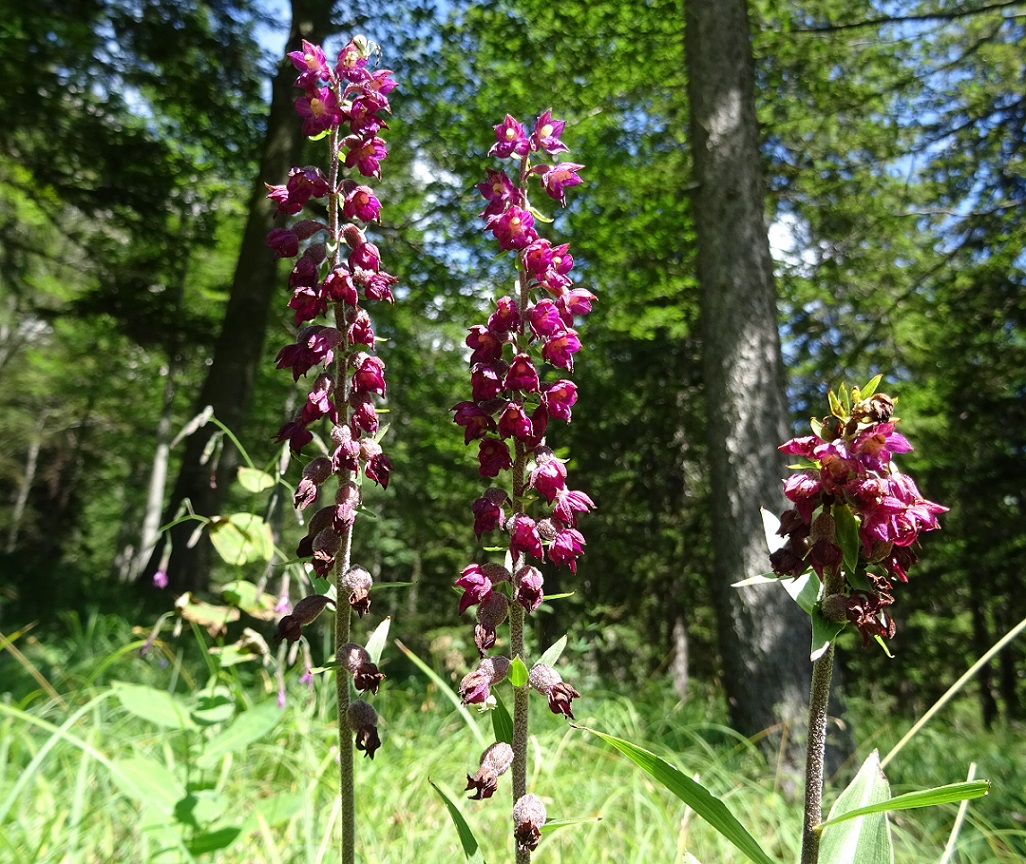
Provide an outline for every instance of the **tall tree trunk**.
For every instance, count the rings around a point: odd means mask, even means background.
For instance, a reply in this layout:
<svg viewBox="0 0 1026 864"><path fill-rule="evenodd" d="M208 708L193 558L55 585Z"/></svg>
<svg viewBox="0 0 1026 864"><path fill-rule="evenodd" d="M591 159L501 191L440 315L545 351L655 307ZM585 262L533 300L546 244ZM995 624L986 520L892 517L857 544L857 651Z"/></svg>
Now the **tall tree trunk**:
<svg viewBox="0 0 1026 864"><path fill-rule="evenodd" d="M9 554L16 550L19 532L21 524L32 487L35 481L38 465L38 459L42 443L43 433L42 427L31 439L26 457L25 470L19 486L13 509L4 551Z"/></svg>
<svg viewBox="0 0 1026 864"><path fill-rule="evenodd" d="M301 161L304 138L293 108L295 69L288 60L282 60L272 84L272 95L259 171L252 188L247 221L223 322L206 378L197 401L197 412L210 405L216 417L234 432L240 428L248 408L253 382L262 354L269 313L278 290L275 259L266 244L266 235L273 225L273 206L267 198L264 182L283 182L290 168ZM195 513L207 516L218 514L238 460L228 442L215 470L203 462L204 452L215 429L209 423L190 435L165 518L169 523L175 517L182 502L188 498ZM171 530L172 552L167 571L170 588L177 592L206 589L209 580L210 546L206 536L190 547L189 540L196 526L188 521ZM292 21L287 50L300 50L302 38L319 44L331 31L332 0L291 0ZM160 541L154 549L142 578L148 579L158 567L165 540Z"/></svg>
<svg viewBox="0 0 1026 864"><path fill-rule="evenodd" d="M977 580L969 579L969 592L971 609L973 654L978 657L986 653L993 641L987 621L984 595ZM998 714L998 707L992 688L992 664L988 663L982 666L977 674L982 722L986 729L991 729Z"/></svg>
<svg viewBox="0 0 1026 864"><path fill-rule="evenodd" d="M697 234L703 346L703 369L707 403L715 562L713 584L725 686L733 726L748 736L802 717L810 678L809 624L784 591L774 586L733 589L730 584L770 569L759 507L780 513L784 503L780 488L785 466L776 448L789 434L771 258L764 216L764 193L754 101L753 67L746 0L685 0L685 42L695 182L694 216ZM791 757L799 757L798 736L789 734Z"/></svg>
<svg viewBox="0 0 1026 864"><path fill-rule="evenodd" d="M164 390L161 412L156 431L156 444L149 477L145 506L138 547L130 566L129 578L135 578L144 568L159 540L163 501L171 450L171 437L174 409L175 377L174 358L169 358Z"/></svg>

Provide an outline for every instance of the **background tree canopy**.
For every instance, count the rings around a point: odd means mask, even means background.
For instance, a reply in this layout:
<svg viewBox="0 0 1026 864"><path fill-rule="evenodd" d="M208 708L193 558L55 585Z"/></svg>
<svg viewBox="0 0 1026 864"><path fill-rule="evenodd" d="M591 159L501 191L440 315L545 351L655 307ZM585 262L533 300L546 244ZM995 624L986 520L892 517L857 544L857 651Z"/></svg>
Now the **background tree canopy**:
<svg viewBox="0 0 1026 864"><path fill-rule="evenodd" d="M628 682L665 672L687 643L692 676L714 682L720 674L709 575L713 571L705 396L702 377L682 16L680 3L544 2L425 3L410 0L360 24L396 74L382 224L371 233L401 285L395 306L379 311L388 367L392 485L368 503L379 516L360 525L357 555L383 581L414 582L415 588L383 593L404 639L425 641L455 621L451 583L476 548L469 508L482 486L448 409L467 395L464 329L485 315L484 286L499 273L476 217L493 126L507 113L527 121L548 107L568 122L565 138L586 179L554 226L573 247L581 282L600 298L585 327L573 424L551 442L597 504L578 581L547 585L575 593L539 620L543 640L570 631L594 669ZM896 664L872 651L846 669L848 682L912 709L936 697L951 676L1025 615L1023 511L1026 471L1026 227L1026 3L858 2L751 2L762 148L793 429L824 412L826 389L884 374L916 452L904 461L927 497L952 506L908 586L898 587ZM177 432L192 416L222 320L255 180L258 168L269 88L289 28L257 3L189 0L8 3L0 20L0 585L5 622L42 617L98 599L136 602L129 563L137 558L163 404ZM291 382L273 369L273 356L288 339L283 272L245 422L234 430L256 461L272 466ZM1023 716L1022 650L1011 647L981 684L983 716ZM301 531L287 513L280 519L282 548L292 550ZM232 485L227 505L260 507ZM238 574L220 564L208 575L217 584ZM183 458L180 443L171 452L172 476ZM863 651L855 639L840 654Z"/></svg>

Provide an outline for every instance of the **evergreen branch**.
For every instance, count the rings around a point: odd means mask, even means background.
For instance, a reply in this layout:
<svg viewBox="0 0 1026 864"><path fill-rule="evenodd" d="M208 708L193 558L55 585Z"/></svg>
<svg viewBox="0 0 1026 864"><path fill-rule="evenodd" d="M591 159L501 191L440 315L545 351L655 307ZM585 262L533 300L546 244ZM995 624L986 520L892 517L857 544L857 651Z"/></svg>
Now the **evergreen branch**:
<svg viewBox="0 0 1026 864"><path fill-rule="evenodd" d="M1005 0L1003 1L969 9L961 9L945 12L940 11L910 15L886 16L839 24L824 24L806 28L796 27L790 32L797 33L811 33L818 34L839 32L897 24L937 22L948 22L978 15L983 15L1023 5L1022 0Z"/></svg>

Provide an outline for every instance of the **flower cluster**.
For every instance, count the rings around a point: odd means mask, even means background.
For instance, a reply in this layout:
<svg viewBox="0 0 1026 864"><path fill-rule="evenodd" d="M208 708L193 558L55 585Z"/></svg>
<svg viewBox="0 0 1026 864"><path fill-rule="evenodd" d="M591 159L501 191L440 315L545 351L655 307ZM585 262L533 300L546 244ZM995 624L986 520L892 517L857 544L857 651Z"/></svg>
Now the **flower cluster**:
<svg viewBox="0 0 1026 864"><path fill-rule="evenodd" d="M350 565L351 531L360 503L363 478L387 487L391 466L380 445L377 401L386 393L383 361L374 354L376 336L363 301L392 301L396 278L383 270L380 252L361 226L379 221L382 206L370 186L339 174L342 166L365 178L380 179L380 166L388 151L379 133L388 127L382 118L390 110L387 96L395 86L389 70L367 68L376 47L360 36L343 47L333 65L319 46L304 41L302 49L287 55L299 74L294 84L303 92L294 102L307 136L326 140L328 172L314 166L291 169L285 184L266 186L277 216L296 216L311 204L319 218L301 218L289 226L270 230L266 244L280 258L296 258L288 283L297 337L277 353L277 368L291 370L295 382L312 371L313 381L299 414L280 428L277 438L298 454L313 438L312 426L324 418L330 425L330 453L307 461L292 501L299 512L327 497L307 523L307 532L296 551L299 558L310 558L314 572L323 578L334 574L337 601L316 593L302 599L279 622L274 641L300 642L303 627L313 621L329 603L336 607L337 664L339 668L340 724L354 735L356 748L372 759L380 744L375 710L364 700L349 702L349 676L358 692L376 694L383 677L365 648L348 640L351 610L362 616L370 606L371 575L363 568ZM324 495L324 483L335 477L334 492Z"/></svg>
<svg viewBox="0 0 1026 864"><path fill-rule="evenodd" d="M889 396L875 392L879 376L861 389L852 387L850 395L842 388L840 398L830 393L832 415L812 425L816 435L791 439L778 449L802 461L784 484L785 494L794 506L782 514L779 532L787 541L770 556L773 569L778 576L798 576L810 569L830 588L832 578L843 575L842 590L826 594L821 611L831 620L852 622L867 640L872 637L893 637L896 626L885 608L894 603L893 583L906 582L909 569L918 560L914 550L920 532L938 528L937 515L949 509L923 498L911 477L898 471L892 456L911 451L911 444L895 429L894 402Z"/></svg>
<svg viewBox="0 0 1026 864"><path fill-rule="evenodd" d="M346 44L332 66L319 46L303 41L303 50L287 55L300 74L294 84L304 92L294 103L306 135L328 137L330 171L311 166L292 169L285 185L267 185L278 215L296 215L313 199L325 202L327 222L303 218L290 227L277 227L268 234L268 246L281 258L297 258L288 280L297 332L295 342L279 350L276 367L291 369L295 381L314 369L317 373L299 414L281 427L277 437L297 453L314 438L310 426L325 417L331 423L332 456L315 458L307 464L293 501L299 510L316 501L321 484L335 474L342 482L333 507L323 509L310 522L310 529L299 550L300 557L312 557L315 571L322 576L331 571L341 536L351 525L361 497L353 478L360 473L383 487L388 485L391 464L378 443L379 421L375 400L386 396L383 360L373 354L376 333L361 301L394 301L391 288L398 280L382 269L380 252L357 223L378 222L382 206L371 188L350 178L338 178L340 163L366 177L380 179L380 164L388 152L379 133L388 127L381 115L390 111L387 97L394 87L390 71L367 68L374 47L360 36ZM331 311L327 324L313 323ZM300 244L311 241L300 255Z"/></svg>
<svg viewBox="0 0 1026 864"><path fill-rule="evenodd" d="M466 342L470 350L471 399L454 405L454 421L464 429L464 443L478 442L479 474L491 478L531 460L525 485L551 506L551 514L537 521L524 513L523 498L516 500L502 487L492 487L473 504L474 530L479 537L498 528L508 533L512 560L521 563L515 574L483 575L470 567L456 583L465 590L461 611L476 603L500 605L491 589L496 582L510 582L513 600L533 612L543 599L541 571L520 561L522 556L568 566L574 573L585 543L577 524L578 516L595 506L586 493L568 488L566 465L543 443L550 418L569 422L577 396L576 386L570 379L543 380L545 367L572 372L574 357L582 346L573 321L591 311L594 295L584 288L575 288L569 274L574 263L567 244L555 245L538 235L527 197L528 179L536 176L549 196L565 205L564 188L581 182L577 163L529 165L531 153L557 154L567 149L560 139L564 125L547 111L538 118L531 136L509 115L495 128L496 140L490 154L519 159L520 170L517 184L502 170L489 169L487 181L477 186L487 203L481 215L502 250L516 251L520 295L500 297L486 323L471 327Z"/></svg>
<svg viewBox="0 0 1026 864"><path fill-rule="evenodd" d="M518 277L517 292L499 298L486 322L469 328L471 398L454 405L454 422L463 428L466 445L476 442L479 474L494 479L508 471L508 481L491 486L472 506L475 534L502 531L506 563L469 564L454 583L461 591L460 614L476 606L475 641L481 660L459 685L463 703L487 705L495 700L490 688L511 676L516 687L532 689L546 697L551 711L573 719L571 700L581 695L550 666L538 662L528 671L524 668L523 617L537 610L544 599L544 579L539 564L566 565L574 574L586 543L577 519L595 507L588 495L568 486L566 462L544 443L551 418L569 423L577 397L576 386L567 376L582 345L574 321L591 312L594 295L572 283L573 259L566 244L556 245L538 234L527 190L535 177L549 197L565 206L565 189L580 183L580 165L568 162L549 164L544 158L568 151L560 139L565 124L546 111L536 120L532 134L509 115L494 128L496 141L489 154L514 160L520 169L514 180L505 170L489 169L486 181L477 186L486 203L481 216L501 251L514 253ZM478 773L467 778L474 798L487 798L495 791L498 775L512 765L514 796L527 803L514 810L515 834L521 850L534 849L545 817L534 804L538 799L521 791L526 784L526 750L513 750L527 740L527 706L519 696L513 701L514 749L498 744L486 751ZM499 626L510 619L509 656L488 653L496 646Z"/></svg>

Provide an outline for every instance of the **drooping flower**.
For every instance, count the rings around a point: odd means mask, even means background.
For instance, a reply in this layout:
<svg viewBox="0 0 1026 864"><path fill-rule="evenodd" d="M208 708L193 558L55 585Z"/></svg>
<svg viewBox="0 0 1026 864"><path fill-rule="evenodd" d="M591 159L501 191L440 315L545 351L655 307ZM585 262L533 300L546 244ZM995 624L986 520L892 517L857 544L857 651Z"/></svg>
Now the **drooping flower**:
<svg viewBox="0 0 1026 864"><path fill-rule="evenodd" d="M466 704L483 703L490 697L490 688L506 678L510 667L510 659L500 656L482 658L475 669L464 677L459 686L459 693L462 701Z"/></svg>
<svg viewBox="0 0 1026 864"><path fill-rule="evenodd" d="M507 771L513 762L514 756L512 747L507 742L496 742L491 745L482 753L479 770L473 775L467 775L467 785L465 791L474 790L474 794L468 797L475 800L485 799L491 797L497 789L498 777Z"/></svg>
<svg viewBox="0 0 1026 864"><path fill-rule="evenodd" d="M574 717L572 709L572 700L580 697L580 693L562 679L558 672L553 667L539 663L533 666L529 674L529 686L547 697L550 710L556 714L562 714L573 721Z"/></svg>
<svg viewBox="0 0 1026 864"><path fill-rule="evenodd" d="M513 807L512 815L514 826L514 836L518 846L522 850L534 850L540 841L541 829L545 824L547 816L544 804L539 797L532 793L528 793L517 800Z"/></svg>

